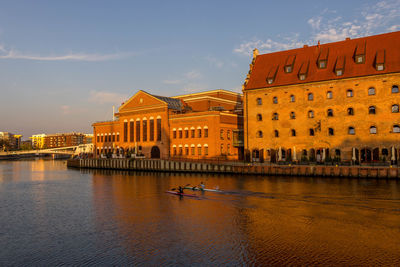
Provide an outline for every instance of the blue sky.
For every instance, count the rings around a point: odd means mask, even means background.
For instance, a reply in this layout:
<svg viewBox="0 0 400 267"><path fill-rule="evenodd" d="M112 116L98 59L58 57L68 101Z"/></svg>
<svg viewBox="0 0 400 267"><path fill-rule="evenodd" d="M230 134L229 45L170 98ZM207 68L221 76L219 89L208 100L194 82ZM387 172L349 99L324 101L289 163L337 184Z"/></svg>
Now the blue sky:
<svg viewBox="0 0 400 267"><path fill-rule="evenodd" d="M170 96L220 88L240 92L251 58L251 51L256 47L263 53L300 47L304 44L316 44L319 39L323 43L400 30L400 0L370 1L233 1L97 1L1 1L0 14L0 130L23 134L25 139L34 134L78 131L91 132L91 122L112 119L112 105L117 107L138 90L143 90L156 94Z"/></svg>

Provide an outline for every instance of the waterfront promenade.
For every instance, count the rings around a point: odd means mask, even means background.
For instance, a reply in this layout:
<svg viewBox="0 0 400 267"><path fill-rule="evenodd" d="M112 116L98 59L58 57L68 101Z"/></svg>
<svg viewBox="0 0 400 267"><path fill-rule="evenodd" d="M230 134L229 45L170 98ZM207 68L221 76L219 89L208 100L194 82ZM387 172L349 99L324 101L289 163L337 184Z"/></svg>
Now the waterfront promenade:
<svg viewBox="0 0 400 267"><path fill-rule="evenodd" d="M233 174L270 175L288 176L349 177L391 179L400 179L400 169L396 166L335 166L313 165L277 165L255 164L250 164L239 162L212 163L204 162L182 161L151 159L70 159L67 164L70 167L83 168L104 169L161 172L179 172L202 173Z"/></svg>

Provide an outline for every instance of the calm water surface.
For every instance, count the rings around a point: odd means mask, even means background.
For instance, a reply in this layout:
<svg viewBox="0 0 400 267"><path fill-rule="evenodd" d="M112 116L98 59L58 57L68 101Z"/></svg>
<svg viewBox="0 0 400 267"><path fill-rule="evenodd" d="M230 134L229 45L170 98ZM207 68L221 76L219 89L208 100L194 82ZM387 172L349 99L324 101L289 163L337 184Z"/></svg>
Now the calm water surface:
<svg viewBox="0 0 400 267"><path fill-rule="evenodd" d="M110 171L67 169L65 161L32 160L28 161L0 161L0 266L29 265L51 266L58 265L144 265L149 266L172 265L218 266L225 265L355 265L400 265L400 182L391 180L375 180L238 176L220 176L177 174L137 173ZM203 180L209 189L218 185L225 193L196 192L200 198L196 199L166 194L165 191L177 185L198 184Z"/></svg>

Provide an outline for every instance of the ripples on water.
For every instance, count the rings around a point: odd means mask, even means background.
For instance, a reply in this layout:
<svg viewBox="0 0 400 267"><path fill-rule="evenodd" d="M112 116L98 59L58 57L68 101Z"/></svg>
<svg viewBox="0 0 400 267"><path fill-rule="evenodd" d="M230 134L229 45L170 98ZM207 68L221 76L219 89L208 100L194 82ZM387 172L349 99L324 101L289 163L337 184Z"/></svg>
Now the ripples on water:
<svg viewBox="0 0 400 267"><path fill-rule="evenodd" d="M214 176L182 174L136 173L112 171L66 169L65 161L0 161L0 266L23 265L132 265L161 266L193 265L197 266L248 265L400 265L400 185L398 181L380 180L312 178ZM198 195L199 199L166 195L165 191L175 186L188 184L195 185L202 181L210 188L218 185L225 192L189 192Z"/></svg>

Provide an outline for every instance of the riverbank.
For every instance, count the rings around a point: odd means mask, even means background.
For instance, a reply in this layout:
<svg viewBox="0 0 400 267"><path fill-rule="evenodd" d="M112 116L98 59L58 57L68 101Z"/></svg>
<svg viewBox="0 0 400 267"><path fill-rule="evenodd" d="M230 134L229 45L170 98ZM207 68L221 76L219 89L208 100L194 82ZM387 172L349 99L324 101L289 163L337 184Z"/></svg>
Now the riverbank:
<svg viewBox="0 0 400 267"><path fill-rule="evenodd" d="M268 175L303 176L348 177L394 179L400 179L400 168L389 166L373 166L369 167L363 166L332 166L310 165L267 165L257 164L257 165L238 163L210 163L192 162L152 159L142 159L138 160L130 159L79 159L75 160L68 160L67 166L77 168L107 169L141 171L160 172L181 172L202 173L235 174Z"/></svg>

